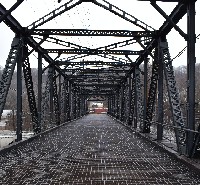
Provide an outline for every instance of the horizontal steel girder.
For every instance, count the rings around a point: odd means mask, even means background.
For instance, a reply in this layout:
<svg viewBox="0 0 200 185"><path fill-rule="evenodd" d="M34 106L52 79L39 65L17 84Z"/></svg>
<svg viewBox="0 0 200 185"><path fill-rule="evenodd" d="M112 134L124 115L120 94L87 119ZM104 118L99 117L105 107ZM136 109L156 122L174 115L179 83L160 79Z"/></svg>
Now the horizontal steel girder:
<svg viewBox="0 0 200 185"><path fill-rule="evenodd" d="M111 80L107 80L106 78L106 80L102 78L103 79L97 79L83 80L85 79L74 80L74 83L83 83L84 81L84 84L89 83L96 83L96 82L100 83L100 82L105 84L106 83L113 84L113 82L116 82L114 84L118 85L116 84L122 81L120 80L122 79L115 79L115 81Z"/></svg>
<svg viewBox="0 0 200 185"><path fill-rule="evenodd" d="M110 96L115 94L111 93L97 93L93 92L95 93L82 93L79 95L84 96L92 96L90 95L95 96L93 95L100 96Z"/></svg>
<svg viewBox="0 0 200 185"><path fill-rule="evenodd" d="M84 79L89 78L98 78L96 79L101 78L107 78L115 80L113 79L119 79L125 77L123 76L110 76L112 75L107 76L109 75L101 76L98 74L95 75L68 75L67 78L70 79L76 79L80 78L78 79L83 78L83 79L86 78Z"/></svg>
<svg viewBox="0 0 200 185"><path fill-rule="evenodd" d="M73 65L71 66L78 65L82 66L87 65L85 66L90 65L100 65L115 66L120 66L118 67L125 66L130 66L131 64L132 63L117 62L111 62L95 61L87 61L75 62L71 61L73 62L69 61L56 61L54 62L58 65L68 65L66 66Z"/></svg>
<svg viewBox="0 0 200 185"><path fill-rule="evenodd" d="M138 31L120 30L96 30L78 29L38 29L30 30L30 29L26 31L27 36L28 35L40 35L44 36L48 35L52 35L71 36L108 36L127 37L134 37L138 38L145 37L153 37L155 36L155 32L153 31Z"/></svg>
<svg viewBox="0 0 200 185"><path fill-rule="evenodd" d="M85 83L87 84L80 83L82 84L76 84L76 86L87 87L95 87L108 88L112 88L120 86L117 84L95 84L93 83L89 84Z"/></svg>
<svg viewBox="0 0 200 185"><path fill-rule="evenodd" d="M124 55L139 55L144 51L139 51L123 50L105 50L89 49L47 49L46 48L45 53L51 53L68 54L87 54L92 55L103 54L107 54Z"/></svg>
<svg viewBox="0 0 200 185"><path fill-rule="evenodd" d="M110 70L106 69L105 70L103 69L84 69L76 68L74 69L65 69L61 71L66 72L80 72L80 74L89 74L87 73L92 74L96 74L101 73L99 74L108 73L116 73L114 74L119 73L125 73L129 70L127 69L128 70L119 69L121 70L117 69L108 69Z"/></svg>

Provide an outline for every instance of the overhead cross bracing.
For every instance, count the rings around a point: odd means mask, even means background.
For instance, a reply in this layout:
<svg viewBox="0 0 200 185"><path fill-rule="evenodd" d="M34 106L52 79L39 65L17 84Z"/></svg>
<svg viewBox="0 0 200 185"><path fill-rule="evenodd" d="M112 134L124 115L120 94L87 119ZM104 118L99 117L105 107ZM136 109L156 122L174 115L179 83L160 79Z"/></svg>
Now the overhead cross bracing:
<svg viewBox="0 0 200 185"><path fill-rule="evenodd" d="M0 83L0 113L2 114L16 65L17 68L17 141L22 140L22 105L22 74L23 74L27 91L27 98L32 119L33 131L37 134L51 127L80 117L88 113L88 106L87 101L92 96L104 96L108 105L108 114L144 133L155 135L157 140L168 139L179 153L191 157L197 155L199 149L200 135L200 126L195 117L195 37L195 0L187 1L178 1L169 13L165 13L157 1L142 2L151 5L164 20L156 29L118 7L104 0L72 0L63 2L60 6L56 3L54 9L40 18L31 17L33 21L26 25L14 15L15 11L27 2L19 1L10 8L5 8L4 3L0 3L0 20L4 22L15 35L13 40ZM78 28L71 26L59 19L63 17L71 19L70 12L77 13L77 9L88 5L101 9L120 19L132 25L127 29L102 29L84 28ZM185 102L181 101L174 74L167 37L174 29L187 43L187 90ZM38 66L38 81L35 87L30 65L32 54L37 54ZM177 24L187 14L187 31L181 29ZM112 20L108 26L114 27ZM186 108L184 112L182 107L183 103Z"/></svg>

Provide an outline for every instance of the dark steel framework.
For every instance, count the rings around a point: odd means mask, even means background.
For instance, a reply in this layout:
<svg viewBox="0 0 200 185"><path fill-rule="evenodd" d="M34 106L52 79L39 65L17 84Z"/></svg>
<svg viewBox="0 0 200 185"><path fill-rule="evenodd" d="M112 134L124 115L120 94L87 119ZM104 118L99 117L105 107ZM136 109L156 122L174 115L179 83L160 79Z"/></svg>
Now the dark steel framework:
<svg viewBox="0 0 200 185"><path fill-rule="evenodd" d="M11 14L24 0L16 2L8 11L0 2L0 22L4 22L15 34L1 79L0 84L0 114L2 114L14 70L17 63L17 141L22 140L22 68L26 85L30 111L32 115L33 130L36 134L52 126L58 125L64 122L76 119L88 113L87 102L92 96L103 96L108 102L108 114L118 119L137 130L143 133L150 134L155 132L158 140L162 140L167 138L167 130L171 132L174 137L174 142L179 153L187 156L192 157L196 154L200 144L200 124L195 131L195 17L195 4L196 0L173 0L178 3L169 16L159 7L156 0L143 0L149 1L154 8L166 19L157 31L133 16L104 0L71 0L33 23L27 27L22 27L20 24ZM143 31L111 30L58 29L36 29L61 14L84 2L90 2L101 7L130 22ZM185 120L181 109L178 90L177 89L167 41L166 37L173 28L187 41L187 78L188 84L187 93L187 115ZM127 38L127 40L94 49L85 47L72 43L57 39L54 35L61 36L74 36L78 37L85 36L114 36ZM33 87L33 82L29 60L29 55L34 51L38 52L38 85L37 102ZM164 122L163 99L163 92L165 83L166 84L173 125L170 125ZM178 27L177 23L187 13L188 29L186 34ZM44 48L40 45L45 42L49 42L64 46L64 49L54 48L55 49ZM120 47L136 44L135 43L139 44L143 50L137 51L118 49ZM89 60L81 60L83 57L94 55L105 58L101 61ZM43 77L43 73L48 69L45 88L42 87ZM74 54L65 60L60 60L59 57L64 54ZM133 62L128 55L138 55L137 59ZM42 62L44 60L49 64L46 68L42 69ZM49 54L54 52L58 55L54 60ZM149 63L149 56L153 61L151 65ZM148 80L149 71L151 71L151 78ZM40 42L36 42L36 37L40 38ZM161 0L167 2L173 2L170 0ZM94 66L99 67L94 69L89 66ZM28 47L33 49L28 52ZM126 57L121 58L115 55Z"/></svg>

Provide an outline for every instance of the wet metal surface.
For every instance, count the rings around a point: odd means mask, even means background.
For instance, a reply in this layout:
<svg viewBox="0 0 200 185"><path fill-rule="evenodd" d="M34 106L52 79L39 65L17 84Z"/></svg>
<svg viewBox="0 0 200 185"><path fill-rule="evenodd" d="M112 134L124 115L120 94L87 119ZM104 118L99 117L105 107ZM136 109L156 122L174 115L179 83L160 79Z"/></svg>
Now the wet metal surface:
<svg viewBox="0 0 200 185"><path fill-rule="evenodd" d="M66 125L31 142L17 148L6 154L0 156L0 184L11 185L50 185L126 185L132 185L143 184L141 185L155 184L162 185L177 184L181 185L200 184L200 175L194 173L184 165L174 159L160 149L149 143L133 133L129 131L124 127L106 115L89 115L84 118Z"/></svg>

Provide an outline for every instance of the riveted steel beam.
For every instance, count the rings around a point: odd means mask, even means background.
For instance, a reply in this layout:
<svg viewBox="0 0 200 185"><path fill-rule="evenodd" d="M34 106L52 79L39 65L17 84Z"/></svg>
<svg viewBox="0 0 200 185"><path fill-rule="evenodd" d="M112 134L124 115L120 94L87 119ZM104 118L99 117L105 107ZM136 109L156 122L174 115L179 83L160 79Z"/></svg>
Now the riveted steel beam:
<svg viewBox="0 0 200 185"><path fill-rule="evenodd" d="M30 25L29 24L28 28L31 29L37 28L37 27L42 25L60 15L68 10L69 10L82 3L82 1L80 0L70 0L70 1L64 4L58 8L54 10L48 14L46 15L34 22Z"/></svg>
<svg viewBox="0 0 200 185"><path fill-rule="evenodd" d="M106 69L84 69L76 68L74 69L64 69L63 72L79 72L80 74L82 73L86 74L88 73L92 74L91 73L93 74L94 73L102 73L100 74L105 73L125 73L129 70L114 69L104 70Z"/></svg>
<svg viewBox="0 0 200 185"><path fill-rule="evenodd" d="M107 1L103 0L94 0L93 3L105 9L127 21L130 22L135 25L143 29L144 30L148 31L150 30L154 30L154 28L146 24L135 17L133 15L129 14L123 10L113 5Z"/></svg>
<svg viewBox="0 0 200 185"><path fill-rule="evenodd" d="M145 37L153 37L155 36L155 32L153 31L138 31L120 30L97 30L79 29L39 29L29 30L29 29L25 31L27 35L38 35L47 36L52 35L71 36L108 36L127 37L134 37L138 38Z"/></svg>
<svg viewBox="0 0 200 185"><path fill-rule="evenodd" d="M95 83L97 84L93 83L89 84L88 83L84 84L85 83L78 83L80 84L76 84L74 85L79 86L83 87L81 86L86 87L96 87L107 88L111 88L119 86L118 84L103 84Z"/></svg>
<svg viewBox="0 0 200 185"><path fill-rule="evenodd" d="M24 0L17 0L17 2L8 10L0 17L0 23L5 20L7 16L11 14L11 12L15 10Z"/></svg>
<svg viewBox="0 0 200 185"><path fill-rule="evenodd" d="M87 54L91 55L106 54L123 55L139 55L143 52L142 51L138 51L124 50L104 50L88 49L45 49L44 53L54 53L71 54Z"/></svg>
<svg viewBox="0 0 200 185"><path fill-rule="evenodd" d="M96 61L83 61L77 62L73 61L69 61L65 60L67 61L56 61L54 62L58 65L68 65L66 66L70 65L75 66L73 65L78 65L82 66L86 65L84 66L91 65L102 65L113 66L117 67L117 66L121 67L122 66L130 66L131 64L132 63L118 62L112 62Z"/></svg>

